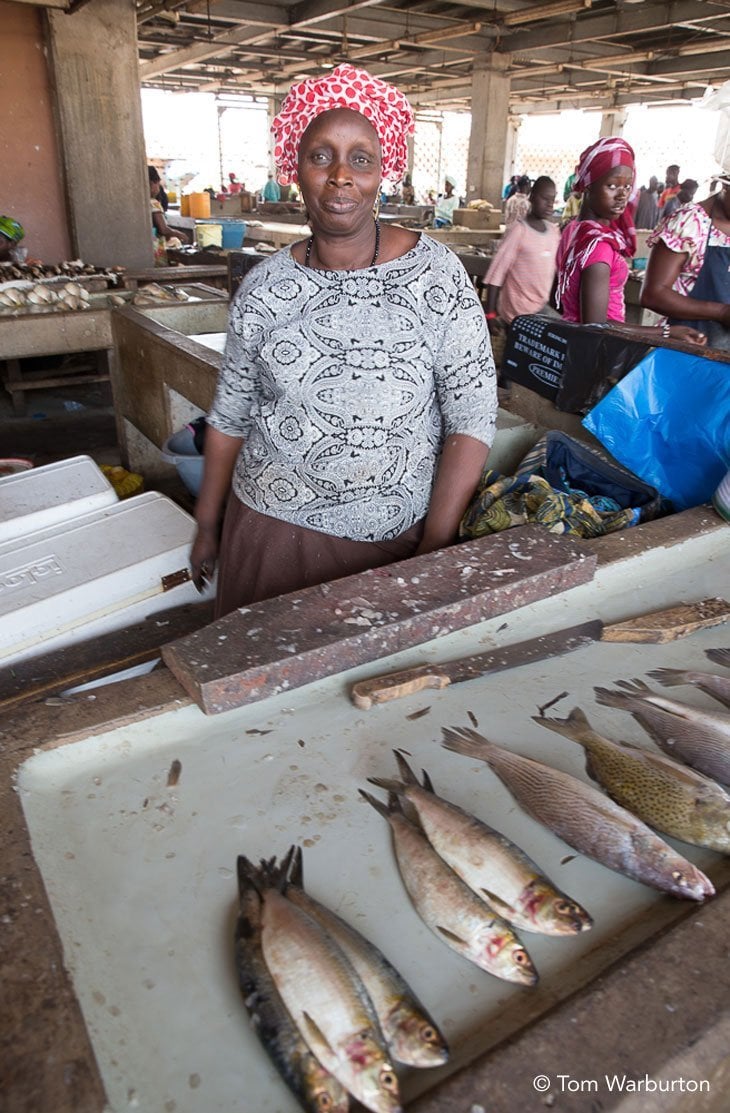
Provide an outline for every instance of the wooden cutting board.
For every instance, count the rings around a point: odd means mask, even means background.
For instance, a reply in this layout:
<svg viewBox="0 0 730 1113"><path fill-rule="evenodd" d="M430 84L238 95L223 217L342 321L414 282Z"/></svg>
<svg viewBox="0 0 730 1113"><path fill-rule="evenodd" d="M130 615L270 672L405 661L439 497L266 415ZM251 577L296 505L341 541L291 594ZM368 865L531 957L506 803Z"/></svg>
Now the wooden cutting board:
<svg viewBox="0 0 730 1113"><path fill-rule="evenodd" d="M597 557L577 542L553 535L540 526L525 526L245 607L163 648L163 660L190 695L207 714L215 714L280 693L431 640L592 580Z"/></svg>
<svg viewBox="0 0 730 1113"><path fill-rule="evenodd" d="M602 641L661 644L671 642L699 630L722 624L730 618L730 605L726 600L719 598L708 598L694 602L681 604L670 608L643 615L604 627Z"/></svg>

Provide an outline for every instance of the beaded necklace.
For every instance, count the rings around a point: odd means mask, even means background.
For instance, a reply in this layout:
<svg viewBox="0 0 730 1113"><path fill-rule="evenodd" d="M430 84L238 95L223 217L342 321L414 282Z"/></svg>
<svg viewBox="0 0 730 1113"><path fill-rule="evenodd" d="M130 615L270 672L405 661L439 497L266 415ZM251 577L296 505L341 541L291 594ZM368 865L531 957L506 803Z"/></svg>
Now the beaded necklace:
<svg viewBox="0 0 730 1113"><path fill-rule="evenodd" d="M373 255L369 267L374 266L379 256L380 244L380 227L378 219L374 219L375 233L375 246ZM307 267L311 266L310 260L312 248L314 241L314 235L311 235L307 242L305 253L304 265Z"/></svg>

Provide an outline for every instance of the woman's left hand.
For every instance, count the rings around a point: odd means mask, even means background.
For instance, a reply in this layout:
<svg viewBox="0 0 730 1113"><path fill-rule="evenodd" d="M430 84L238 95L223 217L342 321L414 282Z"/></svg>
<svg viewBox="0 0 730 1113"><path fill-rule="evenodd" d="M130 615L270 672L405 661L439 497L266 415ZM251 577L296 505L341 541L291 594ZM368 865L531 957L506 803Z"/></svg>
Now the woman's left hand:
<svg viewBox="0 0 730 1113"><path fill-rule="evenodd" d="M699 346L707 346L707 336L695 329L688 326L671 326L669 332L669 338L682 341Z"/></svg>

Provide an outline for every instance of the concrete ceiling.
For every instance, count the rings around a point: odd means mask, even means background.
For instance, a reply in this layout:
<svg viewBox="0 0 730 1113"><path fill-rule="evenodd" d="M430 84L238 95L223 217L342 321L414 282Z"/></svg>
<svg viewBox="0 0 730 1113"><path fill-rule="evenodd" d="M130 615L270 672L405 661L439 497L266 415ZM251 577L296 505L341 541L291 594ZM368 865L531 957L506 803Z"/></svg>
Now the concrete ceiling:
<svg viewBox="0 0 730 1113"><path fill-rule="evenodd" d="M275 95L284 93L293 80L316 74L347 60L399 85L420 108L469 108L473 65L494 51L507 56L511 85L510 108L513 113L556 111L565 108L611 108L637 103L681 102L701 96L707 84L719 85L730 77L730 0L546 0L536 3L513 0L448 2L395 0L277 0L271 3L235 0L137 0L140 76L144 87L199 90L230 94Z"/></svg>

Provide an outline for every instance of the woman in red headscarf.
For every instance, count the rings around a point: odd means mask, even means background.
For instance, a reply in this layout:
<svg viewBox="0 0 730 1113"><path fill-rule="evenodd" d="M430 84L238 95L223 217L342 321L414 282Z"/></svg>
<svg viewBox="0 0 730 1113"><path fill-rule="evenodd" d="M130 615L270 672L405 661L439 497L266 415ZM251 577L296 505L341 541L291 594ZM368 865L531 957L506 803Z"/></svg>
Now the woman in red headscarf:
<svg viewBox="0 0 730 1113"><path fill-rule="evenodd" d="M279 181L298 183L308 214L311 236L276 253L248 273L232 303L226 347L206 433L204 474L196 510L198 530L190 558L195 581L200 587L218 563L217 616L258 600L294 591L442 547L456 540L459 522L479 480L496 427L496 383L484 312L459 258L433 239L378 220L376 204L382 180L399 181L407 167L406 137L413 131L413 113L402 92L365 72L345 64L322 77L307 80L291 88L273 125ZM226 499L225 521L219 543L219 528Z"/></svg>
<svg viewBox="0 0 730 1113"><path fill-rule="evenodd" d="M632 192L635 170L634 151L621 137L603 137L582 152L573 189L584 196L578 217L570 221L563 230L558 248L556 301L565 320L583 323L616 323L637 335L657 337L657 329L649 326L625 326L624 287L629 273L629 262L636 249L635 229L628 205ZM661 336L701 344L707 341L695 328L659 326Z"/></svg>

